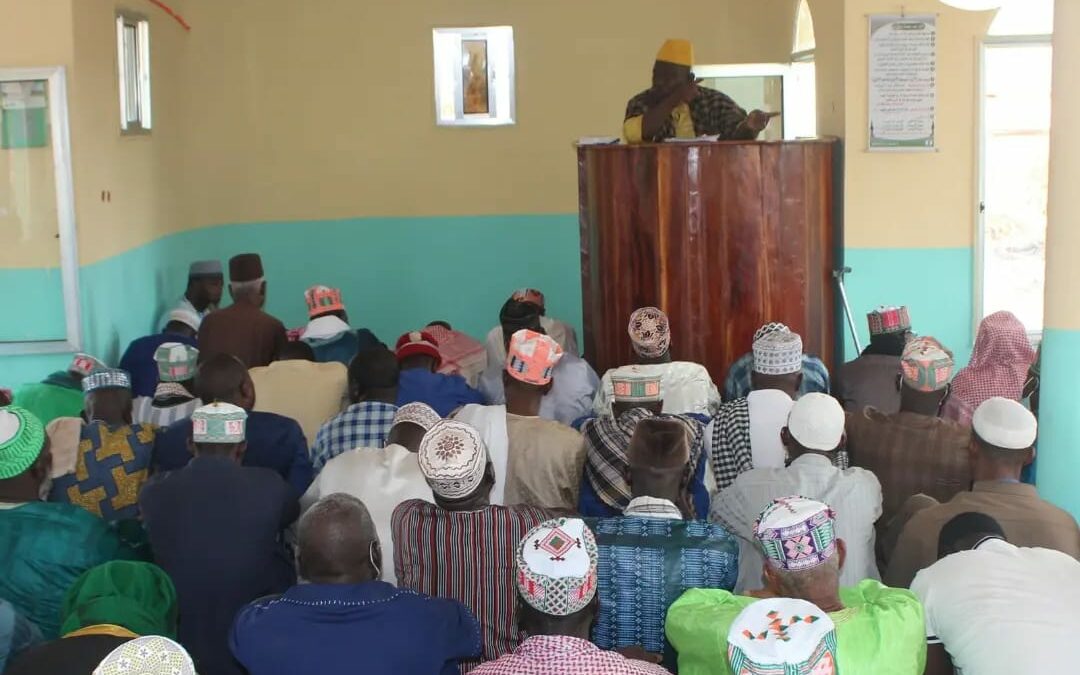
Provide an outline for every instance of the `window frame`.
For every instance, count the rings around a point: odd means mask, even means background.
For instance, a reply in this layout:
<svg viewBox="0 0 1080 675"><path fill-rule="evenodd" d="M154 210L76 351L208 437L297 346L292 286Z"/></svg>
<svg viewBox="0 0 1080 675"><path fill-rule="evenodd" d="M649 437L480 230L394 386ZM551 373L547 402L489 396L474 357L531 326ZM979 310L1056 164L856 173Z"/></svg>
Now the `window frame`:
<svg viewBox="0 0 1080 675"><path fill-rule="evenodd" d="M57 206L57 219L61 280L65 321L65 339L59 340L52 339L0 342L0 356L17 355L69 353L81 350L83 338L81 316L77 235L66 82L66 70L64 66L26 68L0 68L0 82L11 81L45 80L48 84L49 120L54 169Z"/></svg>
<svg viewBox="0 0 1080 675"><path fill-rule="evenodd" d="M121 11L116 13L118 79L120 127L121 133L127 135L142 135L151 133L153 125L151 84L150 37L150 22L144 15L126 11ZM135 73L129 73L126 33L129 27L135 30ZM137 115L134 120L129 118L129 85L133 86L136 98L134 103Z"/></svg>
<svg viewBox="0 0 1080 675"><path fill-rule="evenodd" d="M513 27L508 25L495 26L463 27L441 27L432 29L434 98L436 125L442 127L471 127L511 126L517 124L515 45ZM462 63L460 59L452 67L454 78L452 90L454 118L443 117L445 79L440 79L446 65L440 58L440 39L453 35L459 41L482 39L490 43L492 36L503 33L508 50L506 64L489 64L488 80L489 98L493 108L487 113L466 114L459 104L463 98ZM504 76L498 71L504 67L508 99L505 111L497 107L498 88Z"/></svg>

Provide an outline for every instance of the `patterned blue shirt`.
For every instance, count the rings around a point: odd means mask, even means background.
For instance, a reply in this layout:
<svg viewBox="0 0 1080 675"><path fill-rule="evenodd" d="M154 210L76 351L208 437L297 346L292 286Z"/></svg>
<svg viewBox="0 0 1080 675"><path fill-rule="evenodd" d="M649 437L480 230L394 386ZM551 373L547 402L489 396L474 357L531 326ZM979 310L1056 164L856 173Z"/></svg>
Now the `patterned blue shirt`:
<svg viewBox="0 0 1080 675"><path fill-rule="evenodd" d="M741 398L745 398L752 390L751 376L753 369L753 353L747 353L734 362L729 371L724 384L723 395L724 402L729 402ZM803 395L811 392L830 394L830 379L828 369L819 358L803 354L803 378L799 394Z"/></svg>
<svg viewBox="0 0 1080 675"><path fill-rule="evenodd" d="M396 405L374 401L362 401L350 406L340 414L323 424L316 436L311 452L311 456L315 472L320 471L329 460L347 451L358 448L382 448L393 424L393 419L397 409Z"/></svg>

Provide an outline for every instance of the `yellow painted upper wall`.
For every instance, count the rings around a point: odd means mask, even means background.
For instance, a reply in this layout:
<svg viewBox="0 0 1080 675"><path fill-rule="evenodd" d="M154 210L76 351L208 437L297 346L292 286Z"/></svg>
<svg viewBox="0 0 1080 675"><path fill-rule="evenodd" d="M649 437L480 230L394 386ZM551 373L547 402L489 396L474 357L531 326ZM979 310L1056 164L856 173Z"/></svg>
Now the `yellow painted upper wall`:
<svg viewBox="0 0 1080 675"><path fill-rule="evenodd" d="M699 63L787 61L792 43L794 3L781 0L757 3L734 0L669 0L659 7L653 0L552 0L548 2L507 2L503 0L431 0L423 2L361 2L342 0L302 3L289 0L192 0L187 14L194 27L187 50L190 109L186 134L191 223L198 225L248 221L369 216L573 212L578 199L573 141L582 135L619 134L626 100L648 86L654 54L665 37L685 36L695 40ZM437 128L434 119L431 30L435 27L512 25L516 44L517 124L511 127L476 129Z"/></svg>
<svg viewBox="0 0 1080 675"><path fill-rule="evenodd" d="M845 15L845 182L845 243L847 247L970 247L974 242L977 189L978 47L995 13L954 10L934 0L907 0L901 6L909 14L938 13L938 96L936 125L938 152L929 153L870 153L866 151L868 118L868 14L900 13L901 4L871 0L846 0Z"/></svg>

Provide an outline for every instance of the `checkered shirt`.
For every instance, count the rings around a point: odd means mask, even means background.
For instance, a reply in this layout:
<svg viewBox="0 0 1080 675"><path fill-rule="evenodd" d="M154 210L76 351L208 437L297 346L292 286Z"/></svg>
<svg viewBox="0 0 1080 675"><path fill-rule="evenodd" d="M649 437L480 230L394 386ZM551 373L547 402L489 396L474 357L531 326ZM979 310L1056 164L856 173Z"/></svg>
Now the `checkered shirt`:
<svg viewBox="0 0 1080 675"><path fill-rule="evenodd" d="M393 419L397 409L396 405L375 401L363 401L350 406L344 411L322 425L317 434L310 453L314 469L317 473L331 459L347 451L359 448L382 448L393 424Z"/></svg>
<svg viewBox="0 0 1080 675"><path fill-rule="evenodd" d="M748 140L757 136L751 132L740 133L737 128L747 118L747 114L733 99L716 90L700 87L698 96L688 104L696 135L718 135L721 140ZM628 102L625 119L644 115L652 104L651 100L654 95L650 89L635 96ZM657 139L675 138L676 132L673 122L669 117Z"/></svg>
<svg viewBox="0 0 1080 675"><path fill-rule="evenodd" d="M601 650L589 641L574 637L559 635L541 635L528 638L512 654L484 664L472 671L473 675L652 675L669 674L668 670L660 666L641 661L627 659L615 652Z"/></svg>
<svg viewBox="0 0 1080 675"><path fill-rule="evenodd" d="M753 353L747 353L734 362L729 371L724 383L723 400L728 402L748 396L752 389L751 375L753 371ZM803 354L803 379L799 394L818 393L830 394L830 378L828 370L824 363L816 357Z"/></svg>

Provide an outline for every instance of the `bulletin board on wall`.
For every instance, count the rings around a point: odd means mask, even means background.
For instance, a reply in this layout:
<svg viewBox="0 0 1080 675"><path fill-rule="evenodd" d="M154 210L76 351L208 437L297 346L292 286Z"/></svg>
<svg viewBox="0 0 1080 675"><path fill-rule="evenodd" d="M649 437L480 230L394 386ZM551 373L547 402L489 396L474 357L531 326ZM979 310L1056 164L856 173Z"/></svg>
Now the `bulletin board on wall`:
<svg viewBox="0 0 1080 675"><path fill-rule="evenodd" d="M31 80L18 82L0 82L0 149L22 149L47 147L49 141L47 80Z"/></svg>

